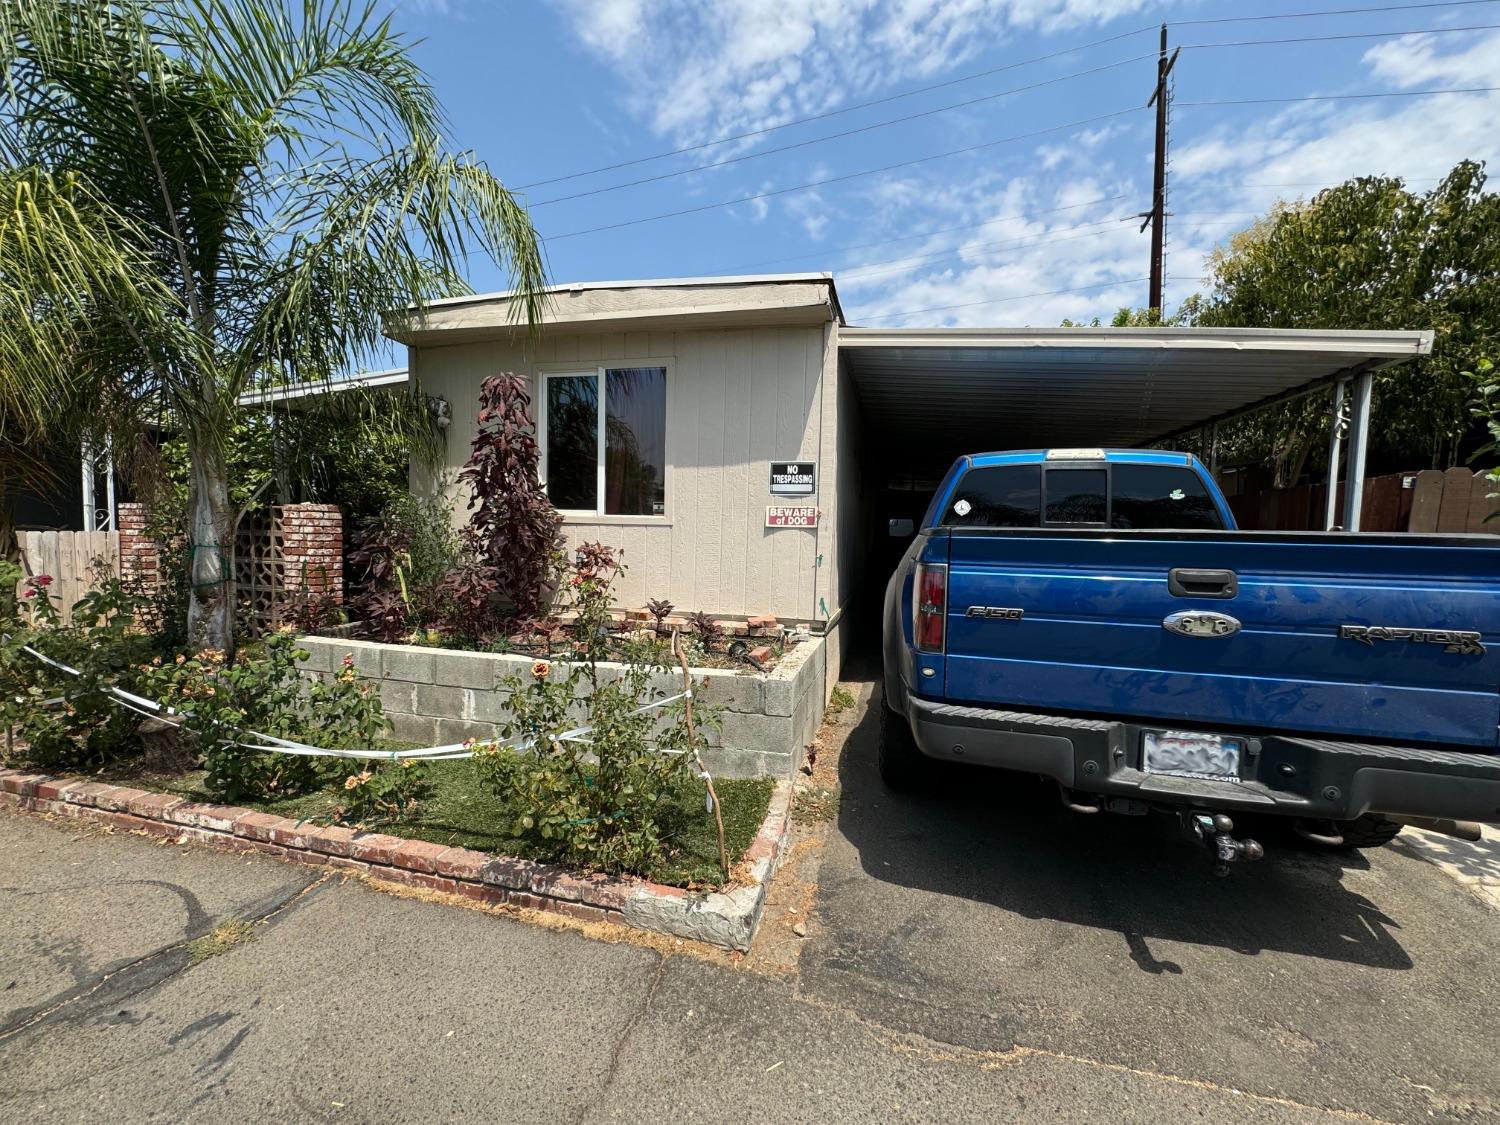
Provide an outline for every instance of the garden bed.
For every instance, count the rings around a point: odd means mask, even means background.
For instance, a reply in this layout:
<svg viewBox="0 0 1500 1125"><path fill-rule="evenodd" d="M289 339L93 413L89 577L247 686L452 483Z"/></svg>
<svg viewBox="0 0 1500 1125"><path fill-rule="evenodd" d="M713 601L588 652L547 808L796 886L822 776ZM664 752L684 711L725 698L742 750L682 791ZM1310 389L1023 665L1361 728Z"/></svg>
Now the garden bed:
<svg viewBox="0 0 1500 1125"><path fill-rule="evenodd" d="M683 620L670 618L660 627L641 620L639 611L615 611L610 618L608 647L617 660L676 666L670 643L674 630L684 637L687 656L694 667L723 671L769 672L806 637L779 629L774 618L717 619L717 633L708 641ZM577 648L570 614L565 614L542 628L480 642L435 630L415 630L400 642L422 648L521 656L532 659L567 660ZM320 631L318 634L377 640L364 621Z"/></svg>
<svg viewBox="0 0 1500 1125"><path fill-rule="evenodd" d="M776 784L763 818L736 868L735 884L721 891L703 892L670 887L629 876L579 875L555 865L390 834L319 825L257 809L211 804L128 786L0 768L0 804L57 817L92 820L122 830L287 859L294 862L346 870L385 881L462 896L473 901L552 911L589 921L612 921L739 950L748 950L787 828L791 786Z"/></svg>
<svg viewBox="0 0 1500 1125"><path fill-rule="evenodd" d="M487 787L472 760L432 763L430 775L431 793L410 815L379 826L377 830L410 839L545 862L553 857L537 853L529 842L505 832L503 826L511 816L491 788ZM705 811L702 785L695 782L683 785L673 797L666 818L671 828L667 853L647 869L633 873L660 884L687 887L721 882L714 818ZM767 779L721 780L716 785L723 812L727 850L732 862L750 846L764 818L774 785ZM327 821L339 798L353 762L329 760L321 787L293 797L243 800L244 807L299 821ZM93 779L168 794L192 802L212 803L216 798L204 788L202 769L162 774L131 760L93 775Z"/></svg>

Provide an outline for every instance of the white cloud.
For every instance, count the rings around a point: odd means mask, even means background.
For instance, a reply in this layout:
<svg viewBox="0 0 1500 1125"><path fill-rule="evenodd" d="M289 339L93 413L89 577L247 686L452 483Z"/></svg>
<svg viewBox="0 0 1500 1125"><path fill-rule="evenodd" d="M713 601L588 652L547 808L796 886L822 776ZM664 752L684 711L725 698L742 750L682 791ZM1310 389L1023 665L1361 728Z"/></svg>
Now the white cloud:
<svg viewBox="0 0 1500 1125"><path fill-rule="evenodd" d="M984 184L951 189L937 199L937 211L923 216L939 232L914 243L870 249L838 272L841 295L854 323L967 325L984 324L1055 324L1066 317L1110 316L1118 306L1143 304L1145 286L1132 280L1144 275L1148 249L1135 224L1117 221L1132 206L1129 200L1096 201L1121 192L1121 182L1080 179L1061 187L1031 175L994 179Z"/></svg>
<svg viewBox="0 0 1500 1125"><path fill-rule="evenodd" d="M864 93L955 69L1018 29L1051 31L1086 23L1103 22L1146 6L1151 0L797 0L713 0L556 0L568 15L574 32L588 49L611 65L621 78L627 105L657 132L683 143L780 124L793 118L827 110Z"/></svg>
<svg viewBox="0 0 1500 1125"><path fill-rule="evenodd" d="M1438 36L1408 36L1378 44L1364 53L1363 60L1371 66L1372 76L1404 88L1456 85L1493 85L1496 72L1495 48L1500 37L1492 35L1474 38L1469 47L1441 54Z"/></svg>

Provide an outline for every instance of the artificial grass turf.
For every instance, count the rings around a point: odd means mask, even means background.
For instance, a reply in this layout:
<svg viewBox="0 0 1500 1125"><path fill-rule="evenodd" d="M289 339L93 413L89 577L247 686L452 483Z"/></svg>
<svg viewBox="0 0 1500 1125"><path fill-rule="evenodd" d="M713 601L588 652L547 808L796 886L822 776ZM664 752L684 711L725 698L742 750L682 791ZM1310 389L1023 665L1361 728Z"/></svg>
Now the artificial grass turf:
<svg viewBox="0 0 1500 1125"><path fill-rule="evenodd" d="M472 760L430 763L431 796L417 808L411 819L381 824L372 830L430 842L531 859L549 860L528 841L511 835L505 828L514 818L484 783ZM713 815L704 808L704 789L695 781L679 787L664 820L674 826L663 858L637 874L664 885L718 884L723 879L719 870L717 835ZM765 779L716 779L715 787L721 801L727 849L732 864L752 842L766 813L774 781ZM342 790L348 766L330 765L322 788L295 797L256 801L244 800L241 805L291 818L316 819L326 817ZM215 801L202 787L202 770L172 775L146 775L125 771L106 780L127 781L192 800Z"/></svg>

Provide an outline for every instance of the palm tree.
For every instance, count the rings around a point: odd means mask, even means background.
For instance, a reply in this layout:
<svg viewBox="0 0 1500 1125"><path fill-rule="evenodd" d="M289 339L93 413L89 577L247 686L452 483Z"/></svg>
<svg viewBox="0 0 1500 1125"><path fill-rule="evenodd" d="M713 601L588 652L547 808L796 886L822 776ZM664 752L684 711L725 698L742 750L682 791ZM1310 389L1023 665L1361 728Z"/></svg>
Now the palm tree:
<svg viewBox="0 0 1500 1125"><path fill-rule="evenodd" d="M232 512L225 451L241 392L254 384L324 380L383 355L382 317L463 289L459 274L470 251L486 252L506 264L533 325L545 276L539 242L524 209L477 158L444 150L442 109L404 41L366 0L0 0L0 47L4 52L0 115L0 299L0 400L40 420L62 402L99 425L129 425L132 410L144 405L179 425L189 451L188 539L191 547L188 633L194 644L233 651Z"/></svg>

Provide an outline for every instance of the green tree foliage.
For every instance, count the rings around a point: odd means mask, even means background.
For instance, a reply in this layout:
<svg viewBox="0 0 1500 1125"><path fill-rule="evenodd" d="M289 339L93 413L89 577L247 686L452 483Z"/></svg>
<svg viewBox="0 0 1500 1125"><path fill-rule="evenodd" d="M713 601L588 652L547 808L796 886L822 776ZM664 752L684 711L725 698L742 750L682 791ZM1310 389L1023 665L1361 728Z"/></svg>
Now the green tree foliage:
<svg viewBox="0 0 1500 1125"><path fill-rule="evenodd" d="M429 82L375 4L356 0L0 0L0 367L4 402L25 430L59 403L75 404L71 416L106 422L166 418L185 440L191 593L186 618L194 646L233 650L231 450L241 393L252 387L327 379L384 358L383 314L461 290L459 273L469 252L485 252L508 264L533 322L545 274L538 241L525 211L481 162L443 149L444 116Z"/></svg>
<svg viewBox="0 0 1500 1125"><path fill-rule="evenodd" d="M1360 177L1321 192L1309 202L1283 203L1209 257L1211 292L1195 311L1197 324L1209 326L1364 329L1434 329L1435 341L1432 356L1400 366L1378 379L1371 429L1371 457L1404 467L1425 463L1440 467L1457 463L1471 426L1466 406L1470 386L1462 373L1493 352L1500 329L1500 197L1485 193L1483 166L1465 160L1429 193L1414 194L1397 178ZM1220 429L1221 456L1240 463L1267 462L1276 466L1278 484L1292 484L1326 441L1329 403L1326 395L1316 395L1246 417Z"/></svg>

